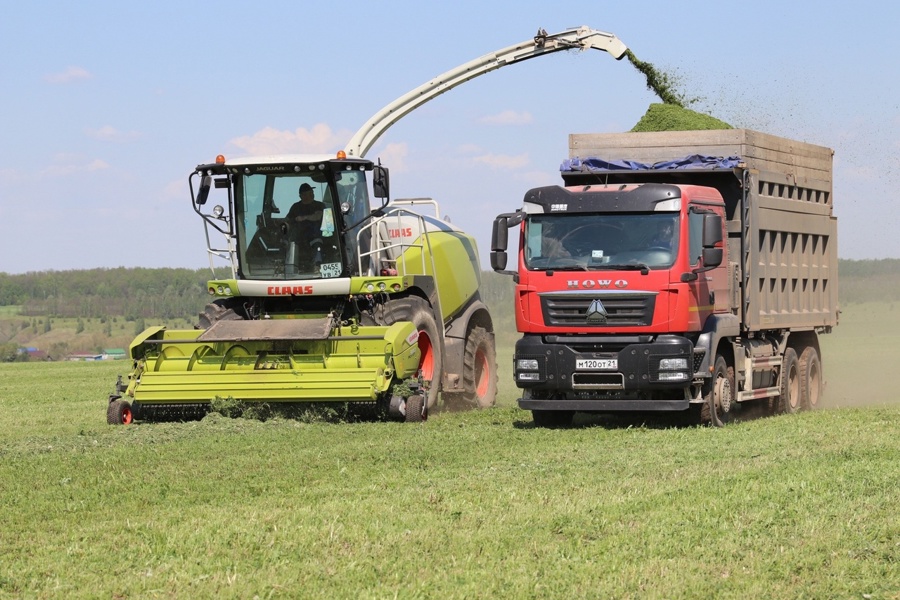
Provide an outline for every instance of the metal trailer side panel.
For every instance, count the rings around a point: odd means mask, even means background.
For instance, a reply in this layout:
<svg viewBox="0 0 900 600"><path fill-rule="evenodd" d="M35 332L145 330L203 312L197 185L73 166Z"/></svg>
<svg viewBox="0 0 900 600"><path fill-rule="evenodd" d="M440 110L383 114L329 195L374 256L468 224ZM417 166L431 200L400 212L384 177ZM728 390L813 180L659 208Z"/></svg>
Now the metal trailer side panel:
<svg viewBox="0 0 900 600"><path fill-rule="evenodd" d="M636 132L609 134L569 134L569 157L598 157L610 160L630 160L651 164L696 154L723 157L739 156L744 166L733 173L745 183L744 198L725 197L728 214L729 252L735 277L732 282L739 286L736 305L745 332L772 329L810 329L835 325L837 321L837 229L833 209L832 184L832 149L745 129L660 132ZM711 172L698 171L689 175L693 184L704 185L704 178L712 180ZM632 181L640 179L639 171L617 174ZM666 174L654 170L651 180L658 181ZM682 182L687 174L683 170L672 176Z"/></svg>

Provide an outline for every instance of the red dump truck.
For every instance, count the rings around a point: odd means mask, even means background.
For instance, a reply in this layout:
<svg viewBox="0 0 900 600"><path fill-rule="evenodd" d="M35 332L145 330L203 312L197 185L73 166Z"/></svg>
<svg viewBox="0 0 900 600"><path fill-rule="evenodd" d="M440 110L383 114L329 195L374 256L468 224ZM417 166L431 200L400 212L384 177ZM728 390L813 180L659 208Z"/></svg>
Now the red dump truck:
<svg viewBox="0 0 900 600"><path fill-rule="evenodd" d="M576 412L676 411L696 422L718 425L732 417L741 403L754 401L768 409L789 413L821 406L824 383L819 335L830 332L838 321L837 223L832 211L832 149L745 129L704 131L569 135L570 153L561 168L564 185L529 189L519 210L498 216L493 227L491 261L494 270L515 277L515 312L520 338L514 352L514 378L521 391L519 407L530 410L537 426L568 425ZM507 270L508 229L519 228L516 270Z"/></svg>

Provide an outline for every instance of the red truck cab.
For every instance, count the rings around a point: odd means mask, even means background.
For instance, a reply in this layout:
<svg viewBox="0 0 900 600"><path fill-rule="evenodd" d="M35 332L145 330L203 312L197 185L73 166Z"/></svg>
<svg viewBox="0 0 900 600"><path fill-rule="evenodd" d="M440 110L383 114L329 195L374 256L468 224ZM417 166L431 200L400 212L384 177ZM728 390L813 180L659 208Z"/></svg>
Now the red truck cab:
<svg viewBox="0 0 900 600"><path fill-rule="evenodd" d="M522 211L499 216L494 227L492 266L501 273L506 267L506 229L519 224L515 299L516 327L523 335L514 348L514 374L517 386L524 390L518 406L533 411L536 420L570 419L575 411L685 410L695 395L690 390L703 357L695 347L712 315L729 312L723 197L715 188L683 184L645 183L641 184L550 186L527 191Z"/></svg>

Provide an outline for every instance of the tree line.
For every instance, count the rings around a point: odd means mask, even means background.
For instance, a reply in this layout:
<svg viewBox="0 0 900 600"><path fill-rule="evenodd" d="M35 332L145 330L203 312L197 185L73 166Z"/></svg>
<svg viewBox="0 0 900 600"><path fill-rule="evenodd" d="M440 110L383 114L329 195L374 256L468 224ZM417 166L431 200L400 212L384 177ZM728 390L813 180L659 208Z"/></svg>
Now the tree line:
<svg viewBox="0 0 900 600"><path fill-rule="evenodd" d="M209 300L205 285L214 275L209 269L159 268L121 268L34 272L22 274L0 273L0 306L16 306L18 317L80 318L84 319L122 317L128 320L191 318L199 313ZM844 303L900 300L900 259L842 260L838 263L839 281L839 301ZM483 273L480 291L485 302L499 313L511 313L512 278L488 271ZM229 277L229 272L223 269L214 273L217 278Z"/></svg>

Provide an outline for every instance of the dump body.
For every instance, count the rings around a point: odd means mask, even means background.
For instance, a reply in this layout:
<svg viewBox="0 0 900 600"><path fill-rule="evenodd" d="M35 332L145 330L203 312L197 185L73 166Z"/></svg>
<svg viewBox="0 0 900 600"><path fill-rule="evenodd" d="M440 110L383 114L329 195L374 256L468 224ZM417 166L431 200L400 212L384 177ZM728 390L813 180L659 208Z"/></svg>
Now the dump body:
<svg viewBox="0 0 900 600"><path fill-rule="evenodd" d="M560 167L565 184L527 191L522 209L497 217L492 244L492 266L506 273L505 228L520 223L517 260L516 315L520 338L514 356L514 374L523 393L519 406L532 410L537 423L554 423L578 411L699 410L701 420L716 422L742 401L764 400L787 411L817 407L822 385L819 334L830 331L838 319L836 220L832 213L831 149L746 130L570 135L570 156Z"/></svg>

